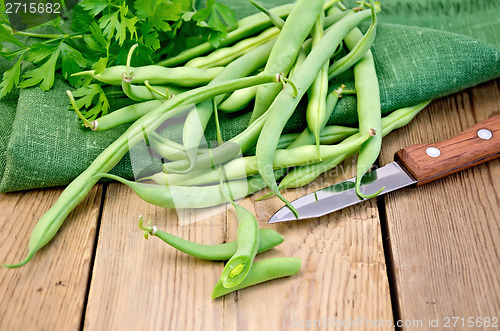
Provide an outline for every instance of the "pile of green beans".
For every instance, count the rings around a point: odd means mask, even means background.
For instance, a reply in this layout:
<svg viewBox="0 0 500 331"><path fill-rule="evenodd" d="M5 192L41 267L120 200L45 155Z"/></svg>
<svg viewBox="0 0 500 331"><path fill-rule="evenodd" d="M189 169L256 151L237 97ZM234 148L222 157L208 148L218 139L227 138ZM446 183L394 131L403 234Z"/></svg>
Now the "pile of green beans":
<svg viewBox="0 0 500 331"><path fill-rule="evenodd" d="M40 218L31 235L26 258L19 263L3 266L11 268L23 266L55 236L68 214L80 203L99 179L108 178L125 184L146 202L165 208L206 208L229 203L233 206L238 223L237 240L217 245L200 245L162 231L151 225L144 225L141 216L139 226L146 236L156 236L175 248L196 258L226 262L212 294L213 298L269 280L294 275L300 271L301 260L292 256L255 261L257 255L282 243L284 238L272 229L259 229L258 221L252 213L234 202L267 187L295 213L293 207L282 194L282 190L307 185L351 155L359 154L357 164L356 192L360 198L372 197L364 195L360 188L361 178L371 167L379 155L383 136L409 122L427 103L397 110L382 119L376 66L370 50L376 37L378 12L383 9L374 0L364 1L357 8L347 8L338 0L298 0L293 4L269 8L250 0L262 12L240 20L237 28L227 34L216 50L209 42L181 51L178 55L152 65L137 67L131 65L133 58L142 55L132 46L125 64L107 68L100 72L87 71L76 74L89 76L99 84L120 86L130 104L98 118L87 119L85 111L80 109L68 90L68 95L76 113L89 129L103 131L121 125L128 125L126 131L97 157L63 192L55 204ZM109 174L114 166L135 146L145 146L158 163L134 181ZM359 124L356 128L327 124L340 98L346 94L355 94ZM228 114L248 112L249 123L231 138L224 141L219 124L219 110ZM307 124L298 132L284 133L285 124L301 102L306 105L303 116ZM348 90L339 77L347 70L353 70L355 91ZM204 138L211 121L215 122L218 143L213 146ZM166 120L181 123L182 133L177 137L172 135ZM371 24L364 35L358 28L361 23L371 19Z"/></svg>

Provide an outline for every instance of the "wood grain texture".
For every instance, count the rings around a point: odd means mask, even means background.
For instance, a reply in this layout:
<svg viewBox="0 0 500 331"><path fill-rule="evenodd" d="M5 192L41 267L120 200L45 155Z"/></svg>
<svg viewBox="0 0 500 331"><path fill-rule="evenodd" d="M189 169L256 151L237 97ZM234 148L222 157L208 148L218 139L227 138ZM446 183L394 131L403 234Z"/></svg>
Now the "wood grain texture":
<svg viewBox="0 0 500 331"><path fill-rule="evenodd" d="M425 184L489 161L499 157L500 155L500 115L497 115L480 122L462 132L458 135L442 141L426 144L419 144L406 147L396 152L395 159L405 166L405 169L418 181L417 186ZM478 130L487 130L492 134L488 139L483 139L478 136ZM436 148L441 154L434 157L427 155L427 148Z"/></svg>
<svg viewBox="0 0 500 331"><path fill-rule="evenodd" d="M41 249L27 265L18 269L0 268L0 330L79 330L86 298L96 232L102 194L102 187L99 185L92 190L84 201L70 214L57 235L45 248ZM62 190L57 189L0 194L0 240L1 244L0 261L10 263L22 260L26 256L29 236L37 220L56 201Z"/></svg>
<svg viewBox="0 0 500 331"><path fill-rule="evenodd" d="M176 250L153 236L147 241L138 227L138 215L144 215L145 220L151 219L158 228L190 240L207 244L216 244L224 241L225 237L226 216L224 212L199 221L200 216L193 213L183 215L183 226L179 226L175 210L159 208L142 201L128 188L119 184L111 184L108 188L104 205L94 268L84 324L85 330L182 330L220 330L223 326L221 302L211 302L210 295L223 267L223 263L198 260Z"/></svg>
<svg viewBox="0 0 500 331"><path fill-rule="evenodd" d="M451 329L445 327L446 317L469 318L499 317L500 305L500 228L500 160L494 160L489 162L417 188L405 189L386 195L387 226L389 234L394 278L399 318L403 320L421 320L428 328L429 319L438 319L438 329ZM407 126L388 136L383 143L381 165L391 161L394 153L400 148L414 144L426 144L447 139L483 120L500 113L500 94L499 81L493 81L434 102ZM468 329L458 323L453 329ZM408 326L407 330L419 328ZM475 325L471 329L481 329Z"/></svg>
<svg viewBox="0 0 500 331"><path fill-rule="evenodd" d="M219 213L205 218L193 213L185 213L180 223L175 211L154 207L142 201L123 185L112 184L107 191L85 320L84 329L160 330L231 330L292 329L308 323L349 323L353 321L371 323L378 320L392 321L392 311L380 229L379 216L374 202L368 202L316 220L269 226L266 221L281 204L277 198L255 203L252 197L241 200L240 204L256 214L261 227L272 227L285 237L284 243L268 252L258 255L257 260L278 256L293 256L303 258L300 274L238 291L216 300L210 300L212 290L223 269L223 263L201 261L178 252L156 238L144 239L137 226L137 215L142 214L153 219L158 228L200 243L215 244L236 238L237 223L233 207L221 208ZM350 160L342 165L343 177L352 176L354 162ZM323 177L314 184L323 186L341 178ZM297 197L305 193L304 189L286 191L287 198ZM381 329L376 327L363 329Z"/></svg>

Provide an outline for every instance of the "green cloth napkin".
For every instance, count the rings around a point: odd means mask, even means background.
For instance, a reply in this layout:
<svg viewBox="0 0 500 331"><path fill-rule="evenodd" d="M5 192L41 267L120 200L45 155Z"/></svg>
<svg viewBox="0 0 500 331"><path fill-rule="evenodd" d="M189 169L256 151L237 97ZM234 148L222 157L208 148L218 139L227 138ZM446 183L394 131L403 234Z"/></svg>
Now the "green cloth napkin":
<svg viewBox="0 0 500 331"><path fill-rule="evenodd" d="M381 0L383 10L380 16L376 40L372 49L379 77L383 113L386 114L396 109L443 96L500 76L500 1L481 0ZM0 101L0 187L1 192L66 185L89 165L95 157L125 130L127 125L99 133L82 128L73 112L67 110L68 102L65 91L69 87L62 81L57 81L53 89L44 93L38 88L25 89L11 93ZM138 177L151 161L148 149L137 147L113 169L113 173L129 178ZM330 124L355 124L357 120L355 97L343 97L329 120ZM249 114L222 115L221 120L224 139L228 139L247 127ZM303 107L299 107L288 123L286 130L298 132L305 126ZM233 7L240 18L256 11L244 0L221 1ZM178 122L167 129L170 138L179 140L182 127ZM352 74L348 72L334 82L353 86ZM213 122L207 130L206 141L215 141ZM266 1L267 7L290 2L285 0ZM0 62L0 73L9 67L8 63Z"/></svg>

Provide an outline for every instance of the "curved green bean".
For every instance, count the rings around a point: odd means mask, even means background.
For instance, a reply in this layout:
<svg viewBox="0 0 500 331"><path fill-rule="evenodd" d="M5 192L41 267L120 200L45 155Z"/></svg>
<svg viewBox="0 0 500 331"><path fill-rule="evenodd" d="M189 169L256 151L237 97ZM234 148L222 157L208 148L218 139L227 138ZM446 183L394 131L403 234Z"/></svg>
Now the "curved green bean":
<svg viewBox="0 0 500 331"><path fill-rule="evenodd" d="M218 105L218 109L226 113L230 113L239 111L243 109L250 104L255 97L257 91L257 87L249 87L251 88L242 89L234 92L226 99L222 103Z"/></svg>
<svg viewBox="0 0 500 331"><path fill-rule="evenodd" d="M376 21L372 21L372 23L369 28L365 34L362 38L358 40L354 47L350 47L351 49L349 53L340 59L336 61L329 66L328 73L328 80L330 80L337 76L341 74L350 68L357 62L369 51L373 44L376 34ZM333 15L346 13L335 7L332 8ZM380 11L380 7L376 6L377 13ZM360 35L353 31L353 36L355 34ZM355 39L359 39L358 35Z"/></svg>
<svg viewBox="0 0 500 331"><path fill-rule="evenodd" d="M161 171L150 176L142 177L136 180L141 182L149 180L159 185L186 185L185 182L187 182L194 178L196 178L210 172L212 169L204 169L202 170L197 170L190 172L186 174L167 174ZM201 184L194 184L197 185L203 185Z"/></svg>
<svg viewBox="0 0 500 331"><path fill-rule="evenodd" d="M166 208L175 208L179 209L192 208L206 208L227 203L228 201L221 191L221 184L215 185L195 187L167 185L167 186L130 181L115 175L109 174L97 174L96 177L110 178L128 186L138 196L143 200L154 205ZM243 198L250 194L254 193L265 187L265 183L259 175L255 177L243 180L230 181L228 184L235 199Z"/></svg>
<svg viewBox="0 0 500 331"><path fill-rule="evenodd" d="M347 34L361 22L370 17L370 10L365 10L345 17L332 26L325 34L317 46L313 48L302 65L298 69L294 75L293 80L298 91L297 97L293 98L291 86L287 85L278 95L269 109L269 115L263 127L257 142L256 154L259 172L266 182L271 191L277 195L290 209L297 216L297 211L280 193L272 172L272 167L274 155L283 128L297 106L301 98L306 92L325 63L333 54L337 47Z"/></svg>
<svg viewBox="0 0 500 331"><path fill-rule="evenodd" d="M320 137L320 132L327 120L326 99L328 92L328 74L329 58L323 65L309 89L307 93L308 95L308 103L306 109L306 120L308 128L314 135L319 155ZM319 42L323 36L323 26L324 16L322 12L319 18L315 24L312 33L312 47L314 48Z"/></svg>
<svg viewBox="0 0 500 331"><path fill-rule="evenodd" d="M374 138L361 145L357 161L356 190L356 194L361 198L367 199L378 195L384 188L373 194L367 195L363 194L360 190L361 181L364 174L369 171L378 157L380 152L382 141L382 128L381 115L380 94L378 80L374 61L372 53L368 50L366 54L353 66L355 87L357 98L357 103L358 117L360 132L370 130ZM363 36L360 30L356 28L347 35L344 41L349 49L354 49L358 43L362 40ZM377 20L375 10L372 10L372 25L376 26ZM375 8L374 0L370 0L371 7Z"/></svg>
<svg viewBox="0 0 500 331"><path fill-rule="evenodd" d="M157 153L164 158L173 161L179 160L183 160L187 159L187 154L183 146L183 145L161 136L155 132L151 132L148 136L149 146Z"/></svg>
<svg viewBox="0 0 500 331"><path fill-rule="evenodd" d="M316 20L323 8L324 0L298 0L292 9L278 37L264 69L264 73L275 72L280 72L287 75L295 62L301 48L303 44L310 32ZM254 121L264 113L269 107L280 91L280 86L262 86L257 92L250 122Z"/></svg>
<svg viewBox="0 0 500 331"><path fill-rule="evenodd" d="M237 249L233 256L229 259L224 268L220 279L224 288L232 288L240 284L247 276L252 266L260 244L260 235L257 221L254 215L249 211L233 202L232 203L235 209L238 221L237 240Z"/></svg>
<svg viewBox="0 0 500 331"><path fill-rule="evenodd" d="M326 110L324 118L323 126L321 129L319 137L320 144L331 144L341 140L358 131L359 129L342 126L336 126L334 125L325 127L326 124L335 107L338 100L343 90L344 86L343 85L338 89L333 91L326 96ZM289 149L304 145L314 144L316 141L316 137L312 133L310 129L306 127L302 133L298 136L296 140L287 147ZM328 139L324 136L331 137ZM333 142L328 142L332 140L333 138Z"/></svg>
<svg viewBox="0 0 500 331"><path fill-rule="evenodd" d="M301 263L301 259L294 257L277 257L255 262L244 280L237 286L229 288L224 287L220 278L215 286L212 295L212 299L220 297L235 291L271 280L294 275L300 271Z"/></svg>
<svg viewBox="0 0 500 331"><path fill-rule="evenodd" d="M228 33L226 37L220 42L219 47L223 47L259 32L272 25L272 23L266 15L262 13L256 13L258 14L251 15L242 19L238 23L238 28ZM168 67L175 66L186 62L193 58L207 53L217 48L212 44L208 42L204 42L204 43L183 51L177 55L159 62L158 65ZM287 4L271 9L273 13L281 17L287 16L294 4Z"/></svg>
<svg viewBox="0 0 500 331"><path fill-rule="evenodd" d="M137 102L141 102L153 100L164 100L168 98L174 97L176 95L187 91L187 90L177 86L171 85L153 85L149 87L143 85L127 84L123 90L126 96L131 99Z"/></svg>
<svg viewBox="0 0 500 331"><path fill-rule="evenodd" d="M213 80L225 68L221 67L216 67L204 69L200 68L177 67L173 68L167 68L157 65L149 65L145 66L132 68L133 76L130 83L143 83L148 80L150 84L172 84L185 87L190 87L204 85ZM122 74L127 71L126 66L122 65L107 68L102 72L96 75L95 71L86 71L74 74L72 76L85 75L90 76L103 83L111 85L121 86L122 82Z"/></svg>
<svg viewBox="0 0 500 331"><path fill-rule="evenodd" d="M237 250L237 241L233 241L220 244L208 245L196 243L157 229L155 226L143 226L141 216L139 223L139 228L144 230L144 235L147 239L149 235L155 236L171 246L182 252L199 259L217 261L227 261L234 255ZM259 230L260 240L258 248L258 254L269 250L281 244L284 240L283 236L271 229L260 228Z"/></svg>
<svg viewBox="0 0 500 331"><path fill-rule="evenodd" d="M186 67L201 68L209 68L226 65L232 61L254 49L276 38L279 33L279 29L272 27L265 30L255 37L244 39L231 46L217 49L205 56L192 59L185 64Z"/></svg>

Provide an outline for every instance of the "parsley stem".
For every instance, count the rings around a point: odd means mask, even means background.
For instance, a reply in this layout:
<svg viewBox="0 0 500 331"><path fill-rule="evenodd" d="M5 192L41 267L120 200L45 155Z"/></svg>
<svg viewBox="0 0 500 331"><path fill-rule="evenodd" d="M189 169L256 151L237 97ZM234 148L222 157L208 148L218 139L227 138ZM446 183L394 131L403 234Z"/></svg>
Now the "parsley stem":
<svg viewBox="0 0 500 331"><path fill-rule="evenodd" d="M12 34L15 34L30 37L36 38L53 39L68 38L72 39L76 39L83 38L83 34L64 35L64 34L59 35L57 34L46 34L36 33L24 31L18 31L14 30L6 24L3 24L3 27L7 28Z"/></svg>
<svg viewBox="0 0 500 331"><path fill-rule="evenodd" d="M84 122L85 126L90 128L93 129L95 125L86 118L81 113L79 109L71 92L72 91L67 90L66 92L70 100L71 105L73 106L74 110L80 119Z"/></svg>

